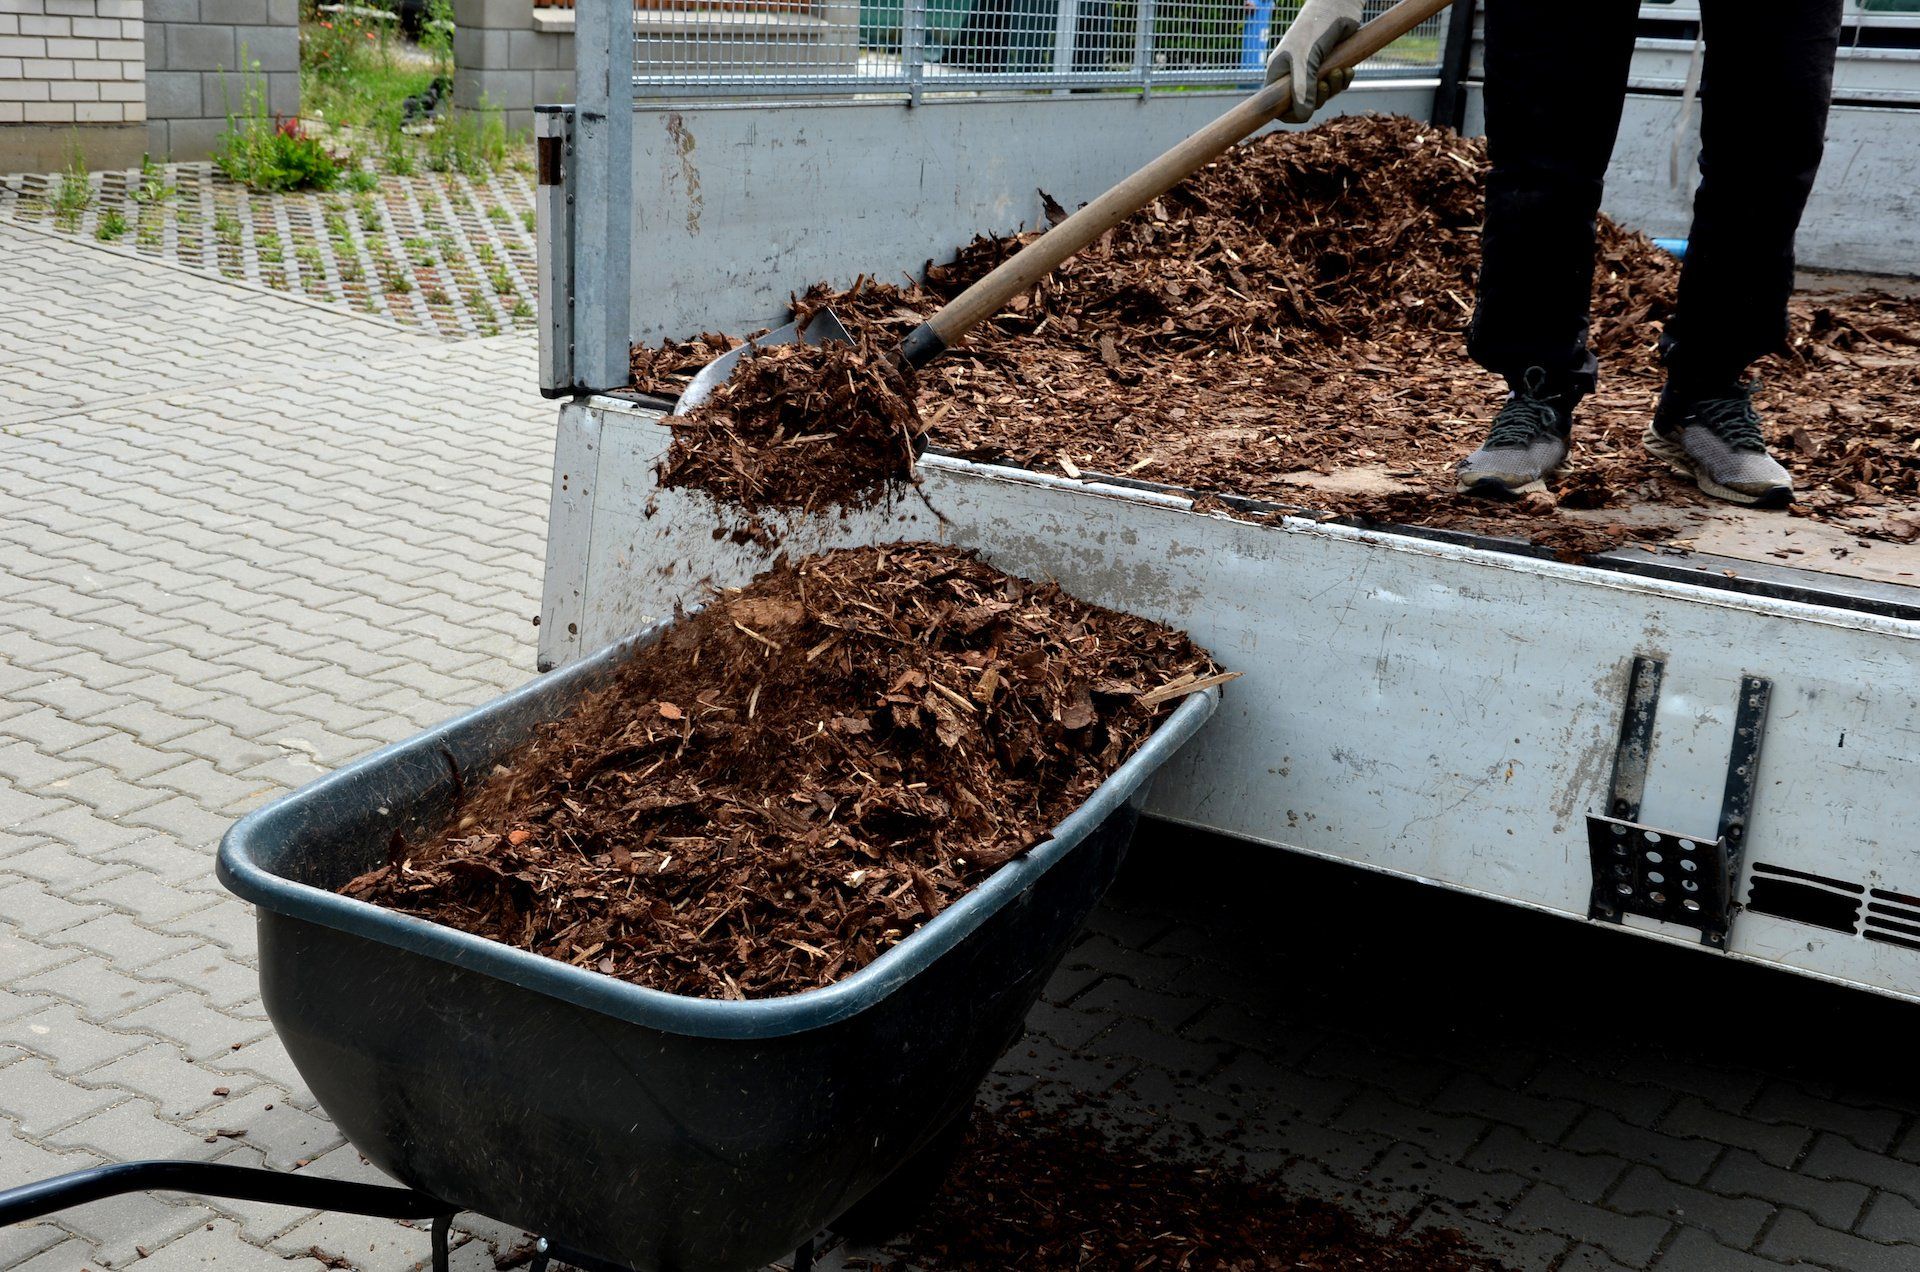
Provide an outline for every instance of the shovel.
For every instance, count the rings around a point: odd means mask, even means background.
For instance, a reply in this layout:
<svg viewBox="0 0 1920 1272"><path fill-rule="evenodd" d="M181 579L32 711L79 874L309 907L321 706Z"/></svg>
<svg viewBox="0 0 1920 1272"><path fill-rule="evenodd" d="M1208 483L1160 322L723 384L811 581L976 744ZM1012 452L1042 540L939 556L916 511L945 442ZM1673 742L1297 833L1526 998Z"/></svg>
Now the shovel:
<svg viewBox="0 0 1920 1272"><path fill-rule="evenodd" d="M1080 250L1200 168L1279 116L1293 101L1290 80L1284 77L1268 84L1065 219L962 292L904 339L896 352L901 361L916 368L924 366ZM804 329L792 322L729 352L702 369L689 384L676 408L683 413L706 399L742 359L760 347L797 341L813 345L852 340L838 317L824 308L816 312ZM1401 0L1335 48L1324 61L1322 73L1356 66L1450 5L1453 0Z"/></svg>

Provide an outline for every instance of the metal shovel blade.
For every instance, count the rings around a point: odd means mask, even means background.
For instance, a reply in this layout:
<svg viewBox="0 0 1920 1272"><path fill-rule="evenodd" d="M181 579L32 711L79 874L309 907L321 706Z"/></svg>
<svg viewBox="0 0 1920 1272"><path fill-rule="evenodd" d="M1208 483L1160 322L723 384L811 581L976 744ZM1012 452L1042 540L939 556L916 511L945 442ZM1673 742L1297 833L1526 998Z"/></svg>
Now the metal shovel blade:
<svg viewBox="0 0 1920 1272"><path fill-rule="evenodd" d="M830 308L816 311L804 329L792 321L744 343L711 362L696 375L683 392L675 408L675 414L684 414L708 399L719 385L727 380L741 360L764 347L800 342L813 346L821 346L832 342L853 343L853 338Z"/></svg>

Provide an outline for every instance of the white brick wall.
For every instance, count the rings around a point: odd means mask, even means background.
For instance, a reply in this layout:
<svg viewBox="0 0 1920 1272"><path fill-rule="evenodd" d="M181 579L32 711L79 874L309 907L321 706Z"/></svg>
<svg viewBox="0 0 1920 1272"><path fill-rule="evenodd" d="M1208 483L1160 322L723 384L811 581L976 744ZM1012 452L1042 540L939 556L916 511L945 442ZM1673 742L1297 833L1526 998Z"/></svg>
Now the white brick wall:
<svg viewBox="0 0 1920 1272"><path fill-rule="evenodd" d="M139 123L145 121L145 37L140 0L0 0L0 123L107 124Z"/></svg>

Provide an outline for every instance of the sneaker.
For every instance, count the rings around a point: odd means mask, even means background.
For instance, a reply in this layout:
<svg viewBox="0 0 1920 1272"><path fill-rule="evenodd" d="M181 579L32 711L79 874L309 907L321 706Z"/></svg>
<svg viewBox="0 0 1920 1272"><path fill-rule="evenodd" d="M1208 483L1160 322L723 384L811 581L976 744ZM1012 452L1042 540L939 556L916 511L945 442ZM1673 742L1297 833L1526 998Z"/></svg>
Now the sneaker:
<svg viewBox="0 0 1920 1272"><path fill-rule="evenodd" d="M1548 375L1542 367L1529 368L1494 419L1484 445L1457 464L1458 492L1484 497L1509 498L1546 489L1545 478L1565 465L1568 458L1573 409L1581 395L1575 388L1548 389Z"/></svg>
<svg viewBox="0 0 1920 1272"><path fill-rule="evenodd" d="M1768 508L1784 508L1793 501L1792 475L1769 454L1761 428L1762 421L1751 400L1757 384L1737 382L1719 392L1682 400L1670 383L1642 440L1647 451L1682 475L1692 477L1703 493L1738 504Z"/></svg>

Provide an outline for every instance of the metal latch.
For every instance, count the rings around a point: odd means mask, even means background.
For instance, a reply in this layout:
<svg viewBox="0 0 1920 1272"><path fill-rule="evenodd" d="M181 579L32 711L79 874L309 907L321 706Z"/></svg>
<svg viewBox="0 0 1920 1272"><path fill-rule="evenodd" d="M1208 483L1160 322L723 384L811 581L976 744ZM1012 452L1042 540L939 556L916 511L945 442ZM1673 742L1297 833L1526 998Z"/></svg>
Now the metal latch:
<svg viewBox="0 0 1920 1272"><path fill-rule="evenodd" d="M1742 679L1717 835L1711 839L1642 824L1639 819L1652 748L1656 712L1665 662L1641 655L1634 660L1609 789L1607 812L1587 816L1592 878L1589 919L1618 923L1629 913L1700 930L1703 944L1725 950L1734 908L1733 893L1748 836L1757 773L1772 688L1771 681L1748 675Z"/></svg>

